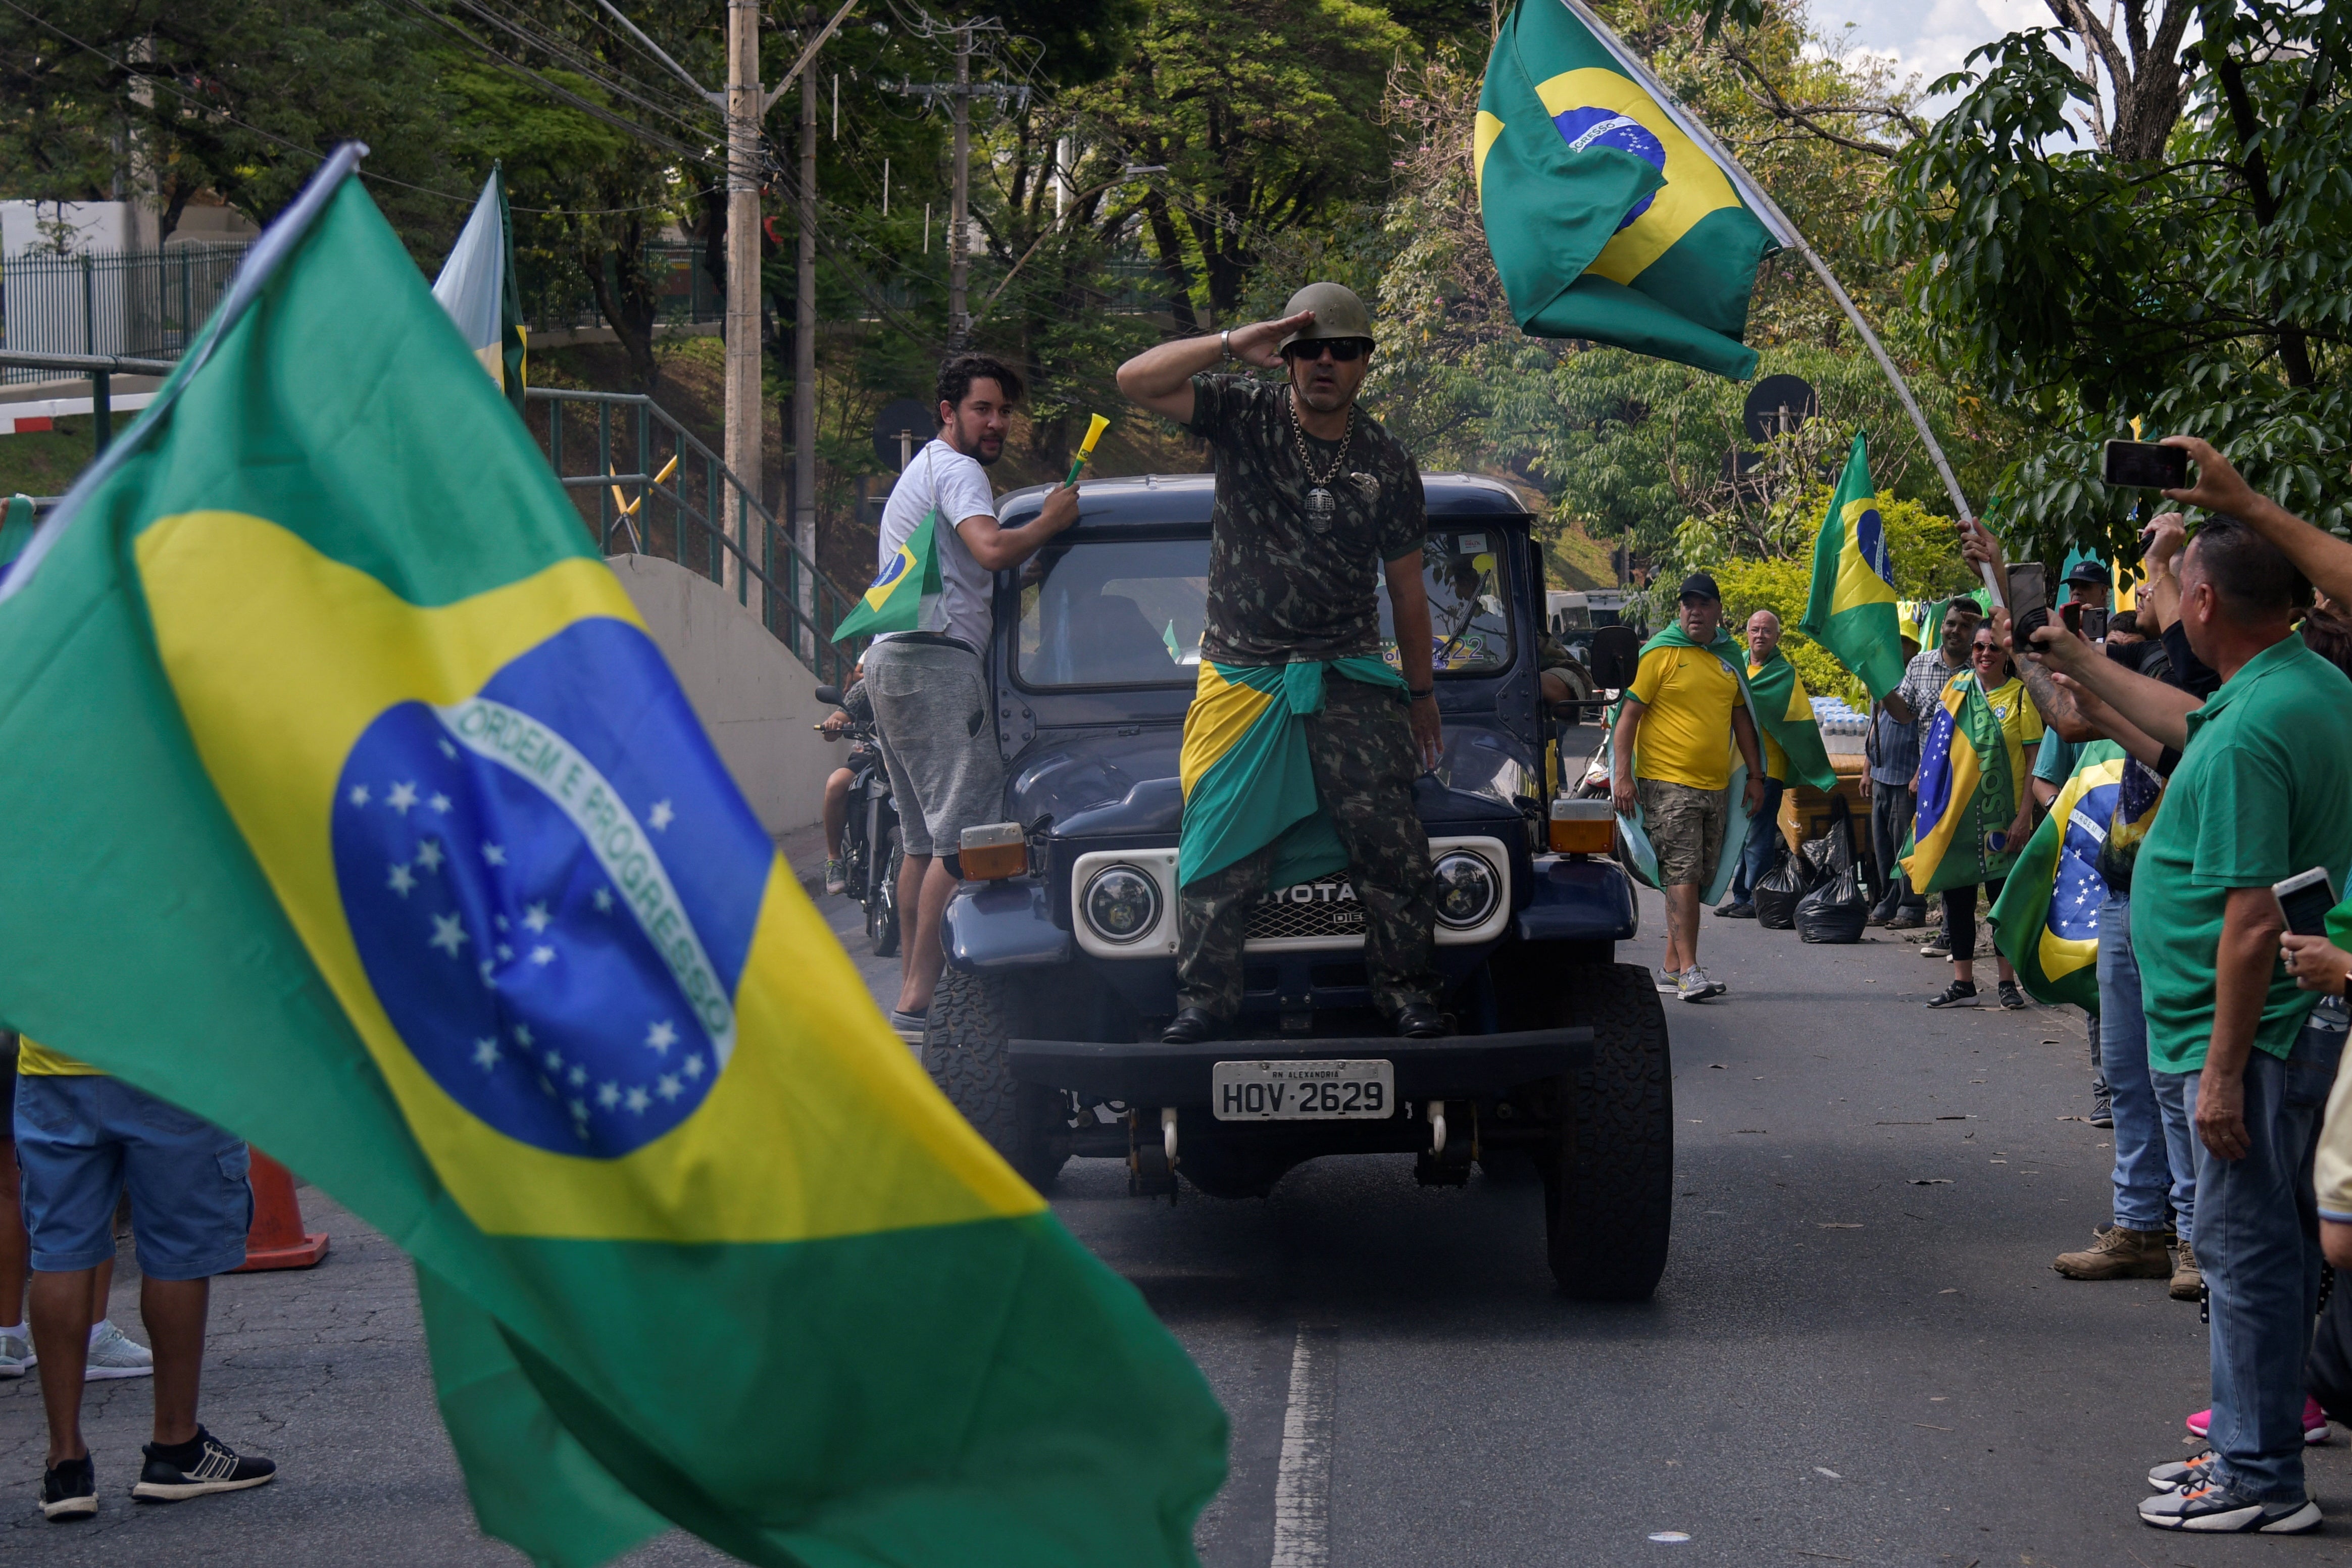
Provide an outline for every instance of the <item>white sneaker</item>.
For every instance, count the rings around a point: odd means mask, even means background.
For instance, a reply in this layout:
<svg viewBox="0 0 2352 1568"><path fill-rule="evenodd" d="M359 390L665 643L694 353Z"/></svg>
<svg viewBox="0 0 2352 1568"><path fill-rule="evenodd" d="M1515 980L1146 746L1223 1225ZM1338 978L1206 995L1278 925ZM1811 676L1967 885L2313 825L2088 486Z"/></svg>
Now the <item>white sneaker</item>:
<svg viewBox="0 0 2352 1568"><path fill-rule="evenodd" d="M0 1378L21 1378L37 1364L37 1358L27 1337L15 1333L0 1332Z"/></svg>
<svg viewBox="0 0 2352 1568"><path fill-rule="evenodd" d="M1675 971L1661 968L1654 972L1655 989L1664 994L1679 994L1681 982L1680 977Z"/></svg>
<svg viewBox="0 0 2352 1568"><path fill-rule="evenodd" d="M1677 993L1681 999L1686 1002L1703 1001L1726 993L1727 988L1725 984L1710 979L1697 965L1692 965L1680 977Z"/></svg>
<svg viewBox="0 0 2352 1568"><path fill-rule="evenodd" d="M110 1319L98 1326L89 1350L85 1375L86 1380L120 1379L152 1375L154 1368L152 1351L129 1339Z"/></svg>

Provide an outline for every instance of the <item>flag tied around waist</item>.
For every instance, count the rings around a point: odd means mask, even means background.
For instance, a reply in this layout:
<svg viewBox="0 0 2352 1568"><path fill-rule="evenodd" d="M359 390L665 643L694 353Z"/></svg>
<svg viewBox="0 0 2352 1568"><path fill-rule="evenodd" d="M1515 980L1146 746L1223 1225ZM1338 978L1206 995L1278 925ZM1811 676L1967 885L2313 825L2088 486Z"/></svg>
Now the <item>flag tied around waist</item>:
<svg viewBox="0 0 2352 1568"><path fill-rule="evenodd" d="M1891 561L1868 465L1864 437L1857 433L1816 541L1811 591L1801 630L1862 680L1874 700L1882 700L1901 685L1906 665L1900 646L1901 621Z"/></svg>
<svg viewBox="0 0 2352 1568"><path fill-rule="evenodd" d="M1506 18L1492 52L1475 122L1473 143L1483 225L1516 321L1530 336L1588 339L1744 380L1754 372L1758 354L1742 342L1758 265L1780 244L1741 197L1728 174L1643 83L1643 73L1618 39L1588 24L1559 0L1525 0Z"/></svg>
<svg viewBox="0 0 2352 1568"><path fill-rule="evenodd" d="M1260 666L1200 663L1195 695L1187 710L1180 759L1180 785L1183 798L1178 873L1180 888L1213 873L1272 843L1277 846L1268 886L1287 887L1343 869L1349 862L1315 786L1305 729L1306 720L1323 710L1325 680L1333 676L1405 691L1404 679L1378 657L1361 656Z"/></svg>
<svg viewBox="0 0 2352 1568"><path fill-rule="evenodd" d="M2123 786L2127 759L2121 745L2102 739L2085 744L2074 768L2040 827L2019 855L1990 915L1996 946L2011 963L2027 992L2041 1002L2072 1004L2095 1013L2099 1010L2096 968L2099 910L2110 895L2099 862Z"/></svg>
<svg viewBox="0 0 2352 1568"><path fill-rule="evenodd" d="M1801 782L1822 791L1834 791L1838 778L1829 758L1810 700L1793 666L1778 648L1762 665L1747 673L1748 692L1755 705L1752 716L1788 757L1791 783Z"/></svg>
<svg viewBox="0 0 2352 1568"><path fill-rule="evenodd" d="M2008 872L2021 847L2008 841L2028 771L2021 744L2004 727L1972 673L1961 672L1947 683L1921 747L1914 836L1899 859L1914 890L1924 895L1956 887L1975 886Z"/></svg>
<svg viewBox="0 0 2352 1568"><path fill-rule="evenodd" d="M1192 1564L1191 1521L1222 1479L1225 1423L1202 1378L1131 1288L1087 1254L935 1090L893 1034L723 768L666 663L522 425L509 414L356 178L346 147L254 249L228 299L138 425L93 465L0 585L1 734L9 812L43 828L0 865L0 1019L263 1145L396 1241L415 1261L440 1405L483 1526L543 1563L588 1568L677 1524L745 1561L772 1565Z"/></svg>

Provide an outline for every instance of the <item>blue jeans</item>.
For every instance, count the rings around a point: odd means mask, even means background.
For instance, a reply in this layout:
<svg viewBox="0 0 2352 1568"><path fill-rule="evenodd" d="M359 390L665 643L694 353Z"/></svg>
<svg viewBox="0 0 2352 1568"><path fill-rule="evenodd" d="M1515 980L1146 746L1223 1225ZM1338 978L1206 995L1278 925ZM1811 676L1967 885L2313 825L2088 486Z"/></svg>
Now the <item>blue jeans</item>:
<svg viewBox="0 0 2352 1568"><path fill-rule="evenodd" d="M2284 1061L2255 1049L2242 1076L2249 1153L2238 1160L2219 1159L2200 1143L2196 1158L2200 1214L2195 1249L2210 1299L2211 1440L2219 1476L2232 1491L2265 1501L2299 1502L2305 1498L2302 1414L2305 1395L2304 1375L2322 1269L2312 1170L2318 1129L2346 1037L2339 1028L2307 1025ZM2183 1073L2186 1107L2193 1119L2200 1072Z"/></svg>
<svg viewBox="0 0 2352 1568"><path fill-rule="evenodd" d="M1784 789L1783 780L1766 779L1762 803L1750 824L1730 889L1731 899L1737 903L1751 903L1754 888L1773 869L1774 862L1786 847L1778 828L1779 810Z"/></svg>
<svg viewBox="0 0 2352 1568"><path fill-rule="evenodd" d="M2113 1118L2115 1224L2136 1230L2162 1230L2168 1196L2178 1216L2179 1235L2189 1240L2197 1179L2193 1156L2176 1163L2175 1155L2189 1155L2186 1144L2177 1148L2169 1138L2147 1054L2139 973L2130 946L2128 897L2110 898L2099 910L2096 972L2101 1009L2094 1023L2098 1062L2110 1095ZM2194 1137L2183 1121L2182 1138Z"/></svg>

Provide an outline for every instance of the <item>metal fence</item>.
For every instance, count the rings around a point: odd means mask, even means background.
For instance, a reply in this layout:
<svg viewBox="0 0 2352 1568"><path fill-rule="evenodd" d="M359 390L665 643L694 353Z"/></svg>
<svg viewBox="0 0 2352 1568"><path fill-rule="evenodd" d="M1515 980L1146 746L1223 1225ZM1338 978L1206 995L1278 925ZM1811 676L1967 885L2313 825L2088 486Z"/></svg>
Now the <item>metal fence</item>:
<svg viewBox="0 0 2352 1568"><path fill-rule="evenodd" d="M698 244L656 243L643 246L640 262L656 285L657 322L672 326L723 320L724 295L706 267L706 248ZM518 258L518 281L526 321L533 332L605 327L589 278L574 259L551 260L526 255ZM608 284L616 284L614 259L608 255L603 262Z"/></svg>
<svg viewBox="0 0 2352 1568"><path fill-rule="evenodd" d="M19 352L170 359L177 356L193 341L232 279L248 246L243 243L173 246L160 250L63 256L21 255L0 263L0 346ZM49 372L21 368L0 368L0 384L35 381Z"/></svg>

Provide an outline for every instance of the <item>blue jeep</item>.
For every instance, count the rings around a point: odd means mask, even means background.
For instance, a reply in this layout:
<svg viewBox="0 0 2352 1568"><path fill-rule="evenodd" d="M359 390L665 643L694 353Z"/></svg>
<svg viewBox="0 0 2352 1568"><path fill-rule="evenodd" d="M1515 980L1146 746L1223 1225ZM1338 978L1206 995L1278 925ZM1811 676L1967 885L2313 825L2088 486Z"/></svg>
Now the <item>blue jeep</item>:
<svg viewBox="0 0 2352 1568"><path fill-rule="evenodd" d="M1206 591L1213 478L1194 476L1090 481L1078 526L996 583L994 643L986 656L1008 776L1004 824L966 841L997 840L991 880L967 880L945 915L949 969L929 1016L927 1069L974 1126L1033 1183L1045 1185L1070 1157L1124 1160L1135 1195L1174 1197L1179 1177L1213 1197L1262 1196L1296 1163L1328 1154L1412 1153L1423 1183L1460 1185L1475 1162L1492 1174L1533 1163L1544 1184L1549 1261L1561 1289L1580 1299L1646 1300L1664 1267L1672 1182L1671 1071L1664 1013L1648 971L1613 956L1637 932L1634 890L1609 851L1608 807L1562 790L1553 716L1540 710L1535 656L1544 602L1542 563L1526 497L1496 478L1428 474L1428 581L1445 751L1414 793L1439 875L1438 963L1457 1034L1435 1040L1397 1040L1371 1008L1362 958L1364 919L1343 874L1269 893L1249 921L1243 1014L1231 1039L1195 1045L1163 1045L1158 1033L1174 1011L1181 729L1195 681ZM1006 497L1000 513L1010 525L1036 511L1044 490Z"/></svg>

